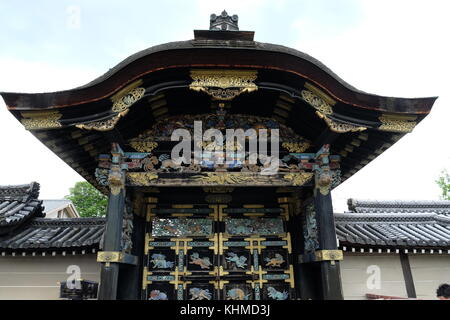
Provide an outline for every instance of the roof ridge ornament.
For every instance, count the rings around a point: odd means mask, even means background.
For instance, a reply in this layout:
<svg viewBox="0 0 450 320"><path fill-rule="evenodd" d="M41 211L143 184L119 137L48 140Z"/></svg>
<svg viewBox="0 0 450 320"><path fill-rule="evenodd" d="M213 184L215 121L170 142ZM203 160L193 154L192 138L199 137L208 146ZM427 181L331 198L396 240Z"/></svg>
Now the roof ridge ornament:
<svg viewBox="0 0 450 320"><path fill-rule="evenodd" d="M238 15L234 15L230 16L224 9L223 12L219 16L215 14L211 14L210 19L210 26L209 30L228 31L239 31L238 22Z"/></svg>
<svg viewBox="0 0 450 320"><path fill-rule="evenodd" d="M0 200L13 200L26 201L29 199L37 199L39 196L40 184L36 182L31 182L30 184L18 185L0 186Z"/></svg>

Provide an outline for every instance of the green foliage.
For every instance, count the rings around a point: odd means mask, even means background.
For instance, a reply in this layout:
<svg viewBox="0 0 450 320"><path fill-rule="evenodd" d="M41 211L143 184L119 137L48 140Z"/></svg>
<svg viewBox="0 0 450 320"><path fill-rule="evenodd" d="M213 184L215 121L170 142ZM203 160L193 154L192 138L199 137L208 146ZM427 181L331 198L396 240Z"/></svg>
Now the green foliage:
<svg viewBox="0 0 450 320"><path fill-rule="evenodd" d="M81 217L101 217L106 215L107 203L107 197L100 192L89 183L85 181L83 182L77 182L73 188L70 188L70 194L64 198L71 200L79 213Z"/></svg>
<svg viewBox="0 0 450 320"><path fill-rule="evenodd" d="M450 200L450 174L445 170L444 169L441 173L441 175L436 182L442 190L441 198L444 200Z"/></svg>

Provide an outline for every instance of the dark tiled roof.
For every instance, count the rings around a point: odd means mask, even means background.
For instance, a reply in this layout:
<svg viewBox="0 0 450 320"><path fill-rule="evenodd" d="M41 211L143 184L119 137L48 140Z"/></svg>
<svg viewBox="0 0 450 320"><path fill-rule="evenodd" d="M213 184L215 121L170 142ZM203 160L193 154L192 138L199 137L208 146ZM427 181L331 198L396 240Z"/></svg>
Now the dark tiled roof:
<svg viewBox="0 0 450 320"><path fill-rule="evenodd" d="M12 235L5 237L0 237L0 249L6 250L45 249L52 249L57 250L89 248L92 247L98 248L100 240L104 232L105 218L82 218L60 219L52 219L36 218Z"/></svg>
<svg viewBox="0 0 450 320"><path fill-rule="evenodd" d="M433 247L450 249L450 201L373 201L349 199L348 204L351 212L341 213L335 213L336 231L339 240L342 245L365 246L381 246L415 248Z"/></svg>
<svg viewBox="0 0 450 320"><path fill-rule="evenodd" d="M42 217L44 216L43 212L42 201L38 200L40 186L37 182L33 182L27 185L9 186L0 186L0 236L11 232L27 221L35 217Z"/></svg>
<svg viewBox="0 0 450 320"><path fill-rule="evenodd" d="M348 207L351 212L366 213L364 212L372 213L376 212L383 213L388 213L390 212L395 213L418 212L429 212L450 215L450 201L402 201L398 200L388 201L364 200L352 199L348 199Z"/></svg>

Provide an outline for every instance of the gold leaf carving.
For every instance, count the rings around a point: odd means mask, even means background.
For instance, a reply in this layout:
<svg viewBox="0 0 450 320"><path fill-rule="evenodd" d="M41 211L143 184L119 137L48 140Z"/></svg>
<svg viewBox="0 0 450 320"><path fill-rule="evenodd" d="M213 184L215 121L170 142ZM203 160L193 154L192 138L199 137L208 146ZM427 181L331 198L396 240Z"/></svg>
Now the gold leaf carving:
<svg viewBox="0 0 450 320"><path fill-rule="evenodd" d="M197 181L201 182L205 184L217 184L221 185L232 184L238 184L246 182L256 181L255 177L245 176L241 174L221 173L208 172L206 176L194 176L193 179Z"/></svg>
<svg viewBox="0 0 450 320"><path fill-rule="evenodd" d="M282 142L282 147L286 149L290 152L295 153L301 153L308 149L310 147L310 143L308 142L303 142L299 143L293 142L284 142L283 144Z"/></svg>
<svg viewBox="0 0 450 320"><path fill-rule="evenodd" d="M257 77L257 71L251 70L191 70L191 77L193 81L190 86L190 89L196 91L202 91L212 96L214 100L231 100L242 93L256 91L258 88L254 82Z"/></svg>
<svg viewBox="0 0 450 320"><path fill-rule="evenodd" d="M305 101L322 114L327 115L331 115L333 112L331 105L329 104L323 99L315 94L311 91L307 90L302 90L301 93L303 100Z"/></svg>
<svg viewBox="0 0 450 320"><path fill-rule="evenodd" d="M381 130L385 131L400 132L405 132L407 133L412 131L416 125L416 122L410 120L415 120L416 118L415 116L411 117L406 116L406 117L391 115L383 115L378 118L381 122L381 124L378 129Z"/></svg>
<svg viewBox="0 0 450 320"><path fill-rule="evenodd" d="M290 173L285 175L284 178L285 179L291 181L293 186L301 186L308 182L314 175L313 173L307 172L302 172L298 173Z"/></svg>
<svg viewBox="0 0 450 320"><path fill-rule="evenodd" d="M143 186L148 185L154 180L158 179L158 175L154 173L148 172L140 173L142 172L130 172L132 173L127 173L127 178L129 182L133 185L138 185Z"/></svg>
<svg viewBox="0 0 450 320"><path fill-rule="evenodd" d="M149 141L131 140L130 143L129 143L132 148L139 152L150 152L155 149L158 145L158 143L157 142Z"/></svg>
<svg viewBox="0 0 450 320"><path fill-rule="evenodd" d="M125 109L124 111L109 119L105 120L95 121L87 123L81 124L77 124L76 127L82 129L89 130L104 131L108 131L113 129L121 118L127 114L129 110Z"/></svg>
<svg viewBox="0 0 450 320"><path fill-rule="evenodd" d="M121 97L113 103L112 111L115 112L122 112L126 110L137 101L143 97L145 93L145 89L141 87L138 87L133 89Z"/></svg>
<svg viewBox="0 0 450 320"><path fill-rule="evenodd" d="M354 132L363 131L367 129L366 127L361 126L357 126L340 122L331 119L318 111L316 111L316 114L325 121L325 122L330 129L331 130L338 133Z"/></svg>
<svg viewBox="0 0 450 320"><path fill-rule="evenodd" d="M21 122L27 130L35 130L44 129L57 128L61 127L61 123L58 120L63 116L57 111L40 111L38 112L21 112L22 118Z"/></svg>

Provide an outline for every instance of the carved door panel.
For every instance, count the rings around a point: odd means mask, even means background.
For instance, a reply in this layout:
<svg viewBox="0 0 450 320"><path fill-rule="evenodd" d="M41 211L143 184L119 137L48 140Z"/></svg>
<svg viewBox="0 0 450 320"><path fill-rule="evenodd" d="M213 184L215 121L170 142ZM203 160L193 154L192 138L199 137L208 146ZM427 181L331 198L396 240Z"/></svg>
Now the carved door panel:
<svg viewBox="0 0 450 320"><path fill-rule="evenodd" d="M282 208L228 207L224 205L192 206L190 208L152 208L148 216L143 283L143 298L151 300L209 300L213 299L230 300L280 300L293 299L295 295L291 251L290 235L287 231L288 213Z"/></svg>

